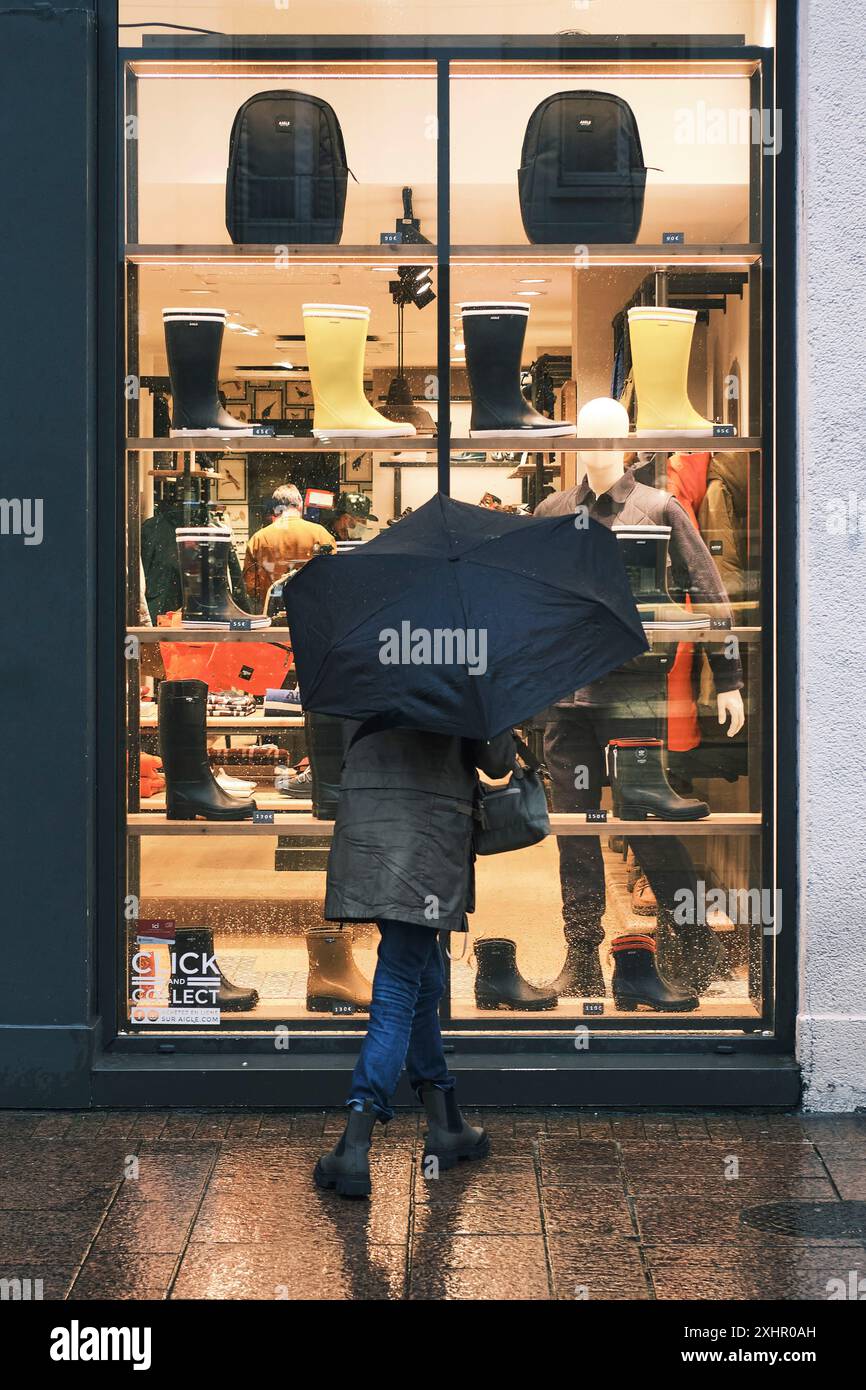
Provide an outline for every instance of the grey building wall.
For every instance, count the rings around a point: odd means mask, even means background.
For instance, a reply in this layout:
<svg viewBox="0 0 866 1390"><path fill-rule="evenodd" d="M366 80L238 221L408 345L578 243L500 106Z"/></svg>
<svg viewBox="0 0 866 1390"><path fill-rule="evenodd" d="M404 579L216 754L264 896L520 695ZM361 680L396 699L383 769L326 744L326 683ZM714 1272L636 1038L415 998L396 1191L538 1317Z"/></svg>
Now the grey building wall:
<svg viewBox="0 0 866 1390"><path fill-rule="evenodd" d="M803 1069L805 1106L819 1110L847 1110L866 1105L866 433L866 248L864 97L866 90L866 5L839 6L834 0L800 0L800 142L799 379L800 444L797 477L790 476L801 500L800 725L798 736L787 719L783 691L779 725L780 757L799 738L801 764L800 893L801 946L798 1051Z"/></svg>

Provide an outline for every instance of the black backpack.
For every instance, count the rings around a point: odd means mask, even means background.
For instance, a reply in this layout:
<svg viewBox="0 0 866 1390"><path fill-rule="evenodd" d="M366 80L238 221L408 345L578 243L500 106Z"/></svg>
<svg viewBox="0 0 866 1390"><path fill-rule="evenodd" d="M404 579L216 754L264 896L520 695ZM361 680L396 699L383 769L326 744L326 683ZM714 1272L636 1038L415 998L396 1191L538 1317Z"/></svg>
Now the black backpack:
<svg viewBox="0 0 866 1390"><path fill-rule="evenodd" d="M226 186L226 225L233 243L338 243L341 238L346 197L348 168L342 132L334 110L327 102L304 93L280 90L257 93L238 109L231 131Z"/></svg>
<svg viewBox="0 0 866 1390"><path fill-rule="evenodd" d="M527 127L518 177L521 211L525 232L532 243L622 244L636 242L642 220L647 174L635 115L627 103L614 95L589 91L561 92L544 100L533 113Z"/></svg>

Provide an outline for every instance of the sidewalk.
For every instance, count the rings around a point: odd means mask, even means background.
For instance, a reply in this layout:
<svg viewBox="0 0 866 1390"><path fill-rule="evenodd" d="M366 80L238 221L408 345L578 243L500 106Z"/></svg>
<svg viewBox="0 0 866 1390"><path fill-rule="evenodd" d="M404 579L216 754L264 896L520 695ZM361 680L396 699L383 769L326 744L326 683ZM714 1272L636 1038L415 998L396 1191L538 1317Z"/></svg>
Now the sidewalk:
<svg viewBox="0 0 866 1390"><path fill-rule="evenodd" d="M402 1114L374 1139L372 1202L349 1202L315 1190L310 1175L316 1157L343 1129L339 1112L0 1112L0 1280L42 1280L42 1298L213 1299L825 1299L866 1279L866 1116L810 1117L742 1112L668 1114L535 1110L482 1112L494 1144L490 1159L426 1181L419 1170L421 1124L417 1115Z"/></svg>

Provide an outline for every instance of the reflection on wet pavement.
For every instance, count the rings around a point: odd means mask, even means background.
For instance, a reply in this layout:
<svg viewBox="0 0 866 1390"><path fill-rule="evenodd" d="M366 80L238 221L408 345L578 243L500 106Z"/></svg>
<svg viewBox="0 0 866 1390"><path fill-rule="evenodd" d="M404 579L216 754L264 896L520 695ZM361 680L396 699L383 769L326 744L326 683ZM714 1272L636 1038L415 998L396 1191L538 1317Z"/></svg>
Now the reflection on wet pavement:
<svg viewBox="0 0 866 1390"><path fill-rule="evenodd" d="M314 1188L310 1177L315 1159L342 1129L340 1112L0 1112L0 1278L42 1280L43 1298L423 1300L828 1299L866 1278L866 1118L731 1112L622 1113L538 1109L473 1112L492 1134L491 1158L427 1180L420 1170L421 1125L417 1114L404 1112L374 1137L372 1201L348 1202Z"/></svg>

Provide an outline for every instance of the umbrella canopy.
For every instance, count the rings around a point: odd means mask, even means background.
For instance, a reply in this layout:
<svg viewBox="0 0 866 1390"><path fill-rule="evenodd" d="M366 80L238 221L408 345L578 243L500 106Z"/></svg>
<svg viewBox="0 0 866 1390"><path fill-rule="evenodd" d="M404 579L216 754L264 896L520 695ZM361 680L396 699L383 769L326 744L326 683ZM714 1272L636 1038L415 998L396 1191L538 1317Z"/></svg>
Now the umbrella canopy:
<svg viewBox="0 0 866 1390"><path fill-rule="evenodd" d="M614 534L594 521L576 522L575 517L525 518L461 503L441 494L351 554L313 558L286 586L287 613L303 706L313 711L362 720L376 715L390 725L487 740L614 669L648 648Z"/></svg>

